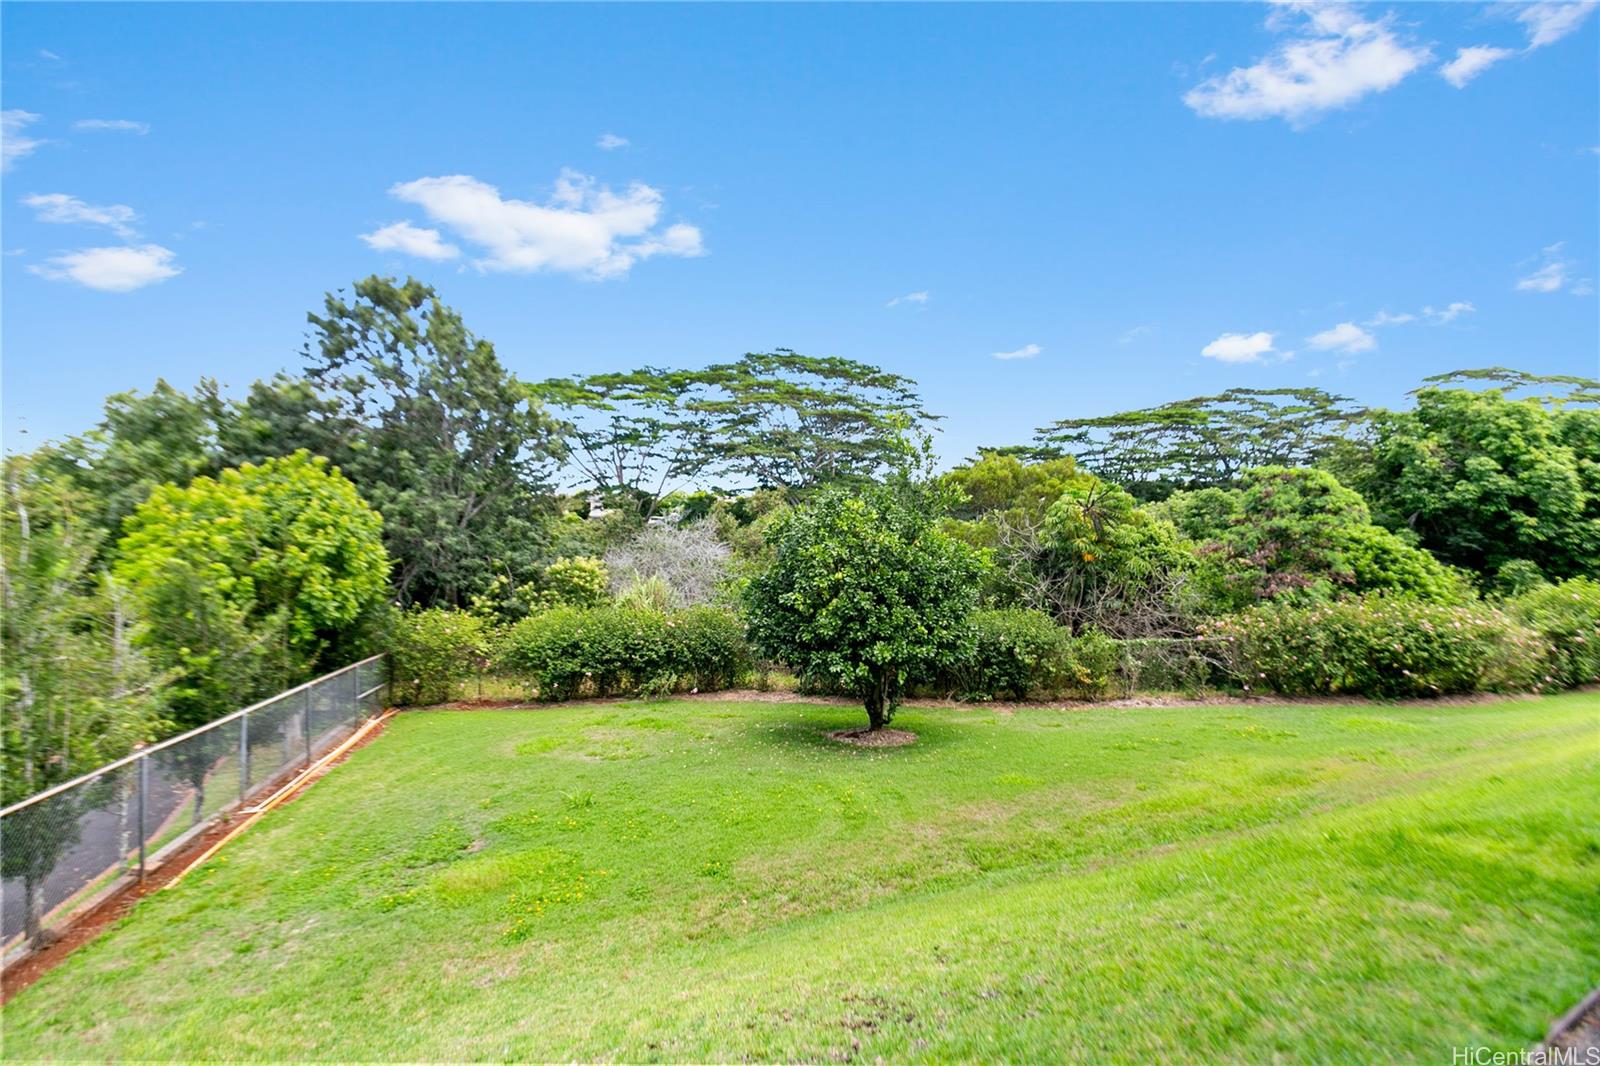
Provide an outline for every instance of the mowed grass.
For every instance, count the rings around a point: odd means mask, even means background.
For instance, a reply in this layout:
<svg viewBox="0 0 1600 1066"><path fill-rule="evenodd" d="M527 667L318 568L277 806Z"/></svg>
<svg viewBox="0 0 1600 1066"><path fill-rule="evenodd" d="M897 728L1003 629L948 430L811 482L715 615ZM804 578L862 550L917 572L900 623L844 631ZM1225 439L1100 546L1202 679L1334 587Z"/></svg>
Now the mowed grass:
<svg viewBox="0 0 1600 1066"><path fill-rule="evenodd" d="M303 797L270 816L176 889L159 893L4 1009L4 1058L697 1060L1020 1060L1449 1061L1452 1045L1524 1048L1600 979L1600 693L1468 706L1306 706L1063 710L905 709L894 723L919 734L914 747L867 752L822 737L863 715L838 706L680 702L480 712L409 712Z"/></svg>

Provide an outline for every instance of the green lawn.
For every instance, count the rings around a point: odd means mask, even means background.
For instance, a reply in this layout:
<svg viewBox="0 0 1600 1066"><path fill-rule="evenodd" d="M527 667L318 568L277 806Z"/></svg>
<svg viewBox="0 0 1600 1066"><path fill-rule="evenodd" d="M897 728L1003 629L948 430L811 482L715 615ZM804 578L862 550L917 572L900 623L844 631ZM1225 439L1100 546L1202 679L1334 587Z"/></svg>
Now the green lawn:
<svg viewBox="0 0 1600 1066"><path fill-rule="evenodd" d="M864 717L846 707L676 702L470 713L410 712L299 800L274 813L175 890L160 893L5 1008L4 1058L834 1060L1233 1060L1449 1062L1453 1044L1523 1048L1600 979L1600 693L1488 705L1025 710L905 709L895 723L919 734L916 746L871 752L840 747L821 735Z"/></svg>

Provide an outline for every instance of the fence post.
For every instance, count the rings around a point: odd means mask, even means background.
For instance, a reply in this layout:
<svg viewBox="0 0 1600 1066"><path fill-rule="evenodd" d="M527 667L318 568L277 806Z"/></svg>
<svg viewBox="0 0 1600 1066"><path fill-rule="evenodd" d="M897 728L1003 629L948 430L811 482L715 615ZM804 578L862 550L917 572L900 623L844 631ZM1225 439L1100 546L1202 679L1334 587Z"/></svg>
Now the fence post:
<svg viewBox="0 0 1600 1066"><path fill-rule="evenodd" d="M146 853L148 833L146 825L147 805L147 796L149 780L148 765L149 760L147 755L140 758L138 764L138 822L139 842L138 846L139 860L139 881L143 881L146 874Z"/></svg>
<svg viewBox="0 0 1600 1066"><path fill-rule="evenodd" d="M239 791L240 802L243 804L247 796L249 784L249 749L248 744L250 715L246 712L240 719L239 774L240 774Z"/></svg>
<svg viewBox="0 0 1600 1066"><path fill-rule="evenodd" d="M313 704L312 694L316 685L306 687L303 700L302 723L305 753L305 764L309 765L312 760L312 731L311 720Z"/></svg>

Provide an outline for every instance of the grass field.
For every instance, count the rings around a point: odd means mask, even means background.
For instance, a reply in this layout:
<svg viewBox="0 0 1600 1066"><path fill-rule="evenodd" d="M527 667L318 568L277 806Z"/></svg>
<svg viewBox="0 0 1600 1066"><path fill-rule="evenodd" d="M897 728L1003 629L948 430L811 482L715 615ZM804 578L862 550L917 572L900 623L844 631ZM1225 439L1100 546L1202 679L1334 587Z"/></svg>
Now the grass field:
<svg viewBox="0 0 1600 1066"><path fill-rule="evenodd" d="M1449 1061L1452 1045L1523 1048L1600 979L1600 693L1467 706L1305 706L1069 710L905 709L895 722L921 737L908 749L844 749L821 735L864 717L845 707L679 702L484 712L411 712L296 802L273 814L176 889L156 895L5 1008L4 1058L715 1060L1026 1060Z"/></svg>

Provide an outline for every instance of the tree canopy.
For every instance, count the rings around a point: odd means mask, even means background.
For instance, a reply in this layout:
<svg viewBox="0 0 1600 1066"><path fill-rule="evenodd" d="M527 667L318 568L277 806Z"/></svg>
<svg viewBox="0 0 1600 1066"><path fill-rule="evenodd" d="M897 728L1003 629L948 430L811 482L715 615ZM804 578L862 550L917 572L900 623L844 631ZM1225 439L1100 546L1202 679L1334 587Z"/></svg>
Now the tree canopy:
<svg viewBox="0 0 1600 1066"><path fill-rule="evenodd" d="M648 521L663 497L713 468L720 457L708 414L702 406L711 377L705 372L646 367L631 371L603 373L574 378L554 378L528 387L532 396L566 416L563 426L569 445L568 460L586 482L610 497L621 497Z"/></svg>
<svg viewBox="0 0 1600 1066"><path fill-rule="evenodd" d="M382 543L382 520L326 459L303 453L223 471L217 478L197 477L188 485L159 487L131 516L117 552L116 574L142 602L146 617L160 617L163 625L145 630L142 640L161 665L179 672L172 706L188 725L198 725L255 696L262 685L275 685L313 669L329 646L351 642L357 622L386 601L389 563Z"/></svg>
<svg viewBox="0 0 1600 1066"><path fill-rule="evenodd" d="M970 638L963 623L977 602L980 560L976 552L939 530L934 518L903 486L871 486L852 494L838 489L825 492L811 504L779 516L770 534L775 553L771 565L749 582L744 595L751 638L756 645L804 673L823 677L864 700L871 730L881 729L892 717L909 674L915 670L936 668L952 660Z"/></svg>
<svg viewBox="0 0 1600 1066"><path fill-rule="evenodd" d="M718 443L720 469L752 486L783 489L794 498L826 485L861 484L895 466L905 455L904 435L908 427L935 420L922 407L914 381L870 365L843 358L807 356L785 349L744 355L739 361L713 365L705 371L715 391L699 407L711 417L710 432Z"/></svg>
<svg viewBox="0 0 1600 1066"><path fill-rule="evenodd" d="M443 303L429 285L373 276L355 284L353 299L329 293L322 313L307 316L316 333L306 349L309 381L336 407L319 415L331 430L323 453L338 462L384 518L385 542L395 567L394 587L402 603L464 603L501 575L518 585L536 574L543 527L537 518L556 461L565 453L557 422L501 364L491 343L473 336L457 312Z"/></svg>
<svg viewBox="0 0 1600 1066"><path fill-rule="evenodd" d="M1239 389L1111 415L1061 420L1038 430L1039 446L1070 453L1084 469L1125 488L1141 500L1157 500L1176 490L1234 486L1244 471L1259 466L1313 466L1364 414L1347 399L1315 388Z"/></svg>
<svg viewBox="0 0 1600 1066"><path fill-rule="evenodd" d="M1417 391L1413 410L1375 412L1369 445L1355 456L1342 459L1340 469L1371 506L1377 521L1391 529L1408 531L1443 561L1489 575L1513 560L1528 560L1550 578L1596 574L1600 561L1600 421L1593 410L1553 408L1537 398L1511 399L1498 389L1480 391L1431 387Z"/></svg>

